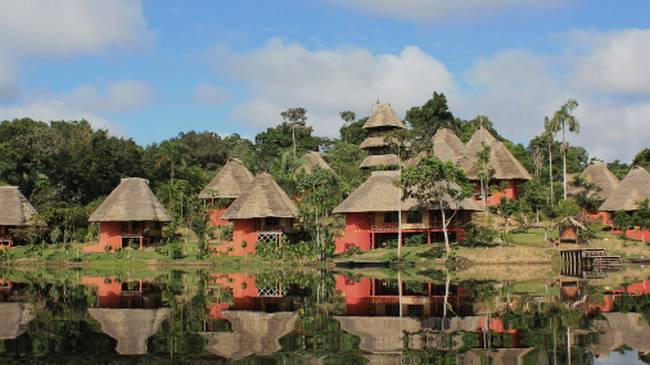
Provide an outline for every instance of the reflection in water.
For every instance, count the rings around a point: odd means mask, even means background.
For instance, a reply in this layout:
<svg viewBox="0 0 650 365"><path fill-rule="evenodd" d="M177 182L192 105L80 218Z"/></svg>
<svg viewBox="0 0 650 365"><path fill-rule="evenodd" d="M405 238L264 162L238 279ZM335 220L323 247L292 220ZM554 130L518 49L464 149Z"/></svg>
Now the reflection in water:
<svg viewBox="0 0 650 365"><path fill-rule="evenodd" d="M609 364L647 361L650 353L650 280L605 290L584 279L562 277L545 283L503 283L487 281L454 282L450 276L434 273L429 281L401 280L401 274L383 273L387 278L340 275L317 271L305 273L243 274L162 272L158 277L136 280L117 277L81 276L78 281L27 278L2 281L0 288L0 361L83 363L95 361L117 363L136 355L148 362L230 362L282 364L326 363L331 364L377 363L382 364Z"/></svg>

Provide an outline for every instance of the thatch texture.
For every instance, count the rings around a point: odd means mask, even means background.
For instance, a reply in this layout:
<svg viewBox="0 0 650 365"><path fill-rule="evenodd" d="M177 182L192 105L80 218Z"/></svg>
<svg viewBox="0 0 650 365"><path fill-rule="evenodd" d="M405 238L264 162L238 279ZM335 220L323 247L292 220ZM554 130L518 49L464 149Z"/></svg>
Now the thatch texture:
<svg viewBox="0 0 650 365"><path fill-rule="evenodd" d="M597 356L606 356L610 353L616 351L626 345L642 354L650 354L650 327L644 321L641 314L637 313L604 313L605 320L599 321L595 324L596 329L601 332L598 343L591 347L591 352Z"/></svg>
<svg viewBox="0 0 650 365"><path fill-rule="evenodd" d="M318 152L314 151L307 151L302 157L300 163L300 170L301 170L307 173L311 173L316 167L318 167L324 170L331 170L331 167L329 165Z"/></svg>
<svg viewBox="0 0 650 365"><path fill-rule="evenodd" d="M593 185L597 190L589 192L589 197L593 197L598 199L605 200L617 188L620 183L619 179L608 169L606 164L600 161L596 161L590 165L579 175L583 177L586 182ZM579 174L570 174L567 178L569 187L568 194L574 196L583 193L584 189L585 188L572 186Z"/></svg>
<svg viewBox="0 0 650 365"><path fill-rule="evenodd" d="M28 323L36 316L33 313L30 306L19 302L4 302L0 304L0 318L3 318L0 322L0 340L15 339L26 331Z"/></svg>
<svg viewBox="0 0 650 365"><path fill-rule="evenodd" d="M284 312L270 313L243 311L232 311L226 310L221 312L231 324L233 332L213 332L201 333L208 341L206 348L209 352L228 359L237 360L251 355L268 356L282 349L278 340L295 330L298 317L296 312Z"/></svg>
<svg viewBox="0 0 650 365"><path fill-rule="evenodd" d="M372 155L368 156L361 162L360 167L363 168L377 167L386 166L397 166L400 164L400 160L398 156L394 154L386 154L384 155Z"/></svg>
<svg viewBox="0 0 650 365"><path fill-rule="evenodd" d="M494 171L493 179L500 180L531 180L532 176L529 173L503 143L499 141L486 129L481 127L474 134L466 145L473 161L475 154L482 150L484 145L490 147L490 152L489 165ZM476 174L473 170L468 173L469 178L475 178Z"/></svg>
<svg viewBox="0 0 650 365"><path fill-rule="evenodd" d="M381 147L385 147L389 145L388 141L387 141L385 136L370 136L365 139L359 146L361 149L368 149Z"/></svg>
<svg viewBox="0 0 650 365"><path fill-rule="evenodd" d="M199 198L203 199L216 198L236 199L245 191L252 182L254 178L250 172L239 159L232 159L226 163L214 177L199 194Z"/></svg>
<svg viewBox="0 0 650 365"><path fill-rule="evenodd" d="M631 170L615 189L611 192L600 208L601 211L607 211L612 212L620 210L629 211L634 211L638 209L638 202L646 199L650 199L650 173L641 167L636 167Z"/></svg>
<svg viewBox="0 0 650 365"><path fill-rule="evenodd" d="M363 127L364 129L383 128L390 127L403 129L407 127L405 125L393 110L389 103L378 103L374 106L372 114L365 123Z"/></svg>
<svg viewBox="0 0 650 365"><path fill-rule="evenodd" d="M360 338L359 348L373 354L395 354L401 352L404 348L404 341L403 336L404 332L415 334L424 329L440 326L441 318L430 318L425 320L403 317L374 317L339 316L334 317L341 325L342 330ZM451 334L461 331L473 331L480 327L480 317L469 317L461 318L456 317L448 319L448 325L443 332ZM416 335L409 342L409 346L414 349L422 348L422 338ZM454 337L453 349L457 349L463 347L462 336Z"/></svg>
<svg viewBox="0 0 650 365"><path fill-rule="evenodd" d="M120 183L91 215L88 221L96 222L152 221L167 222L172 219L150 189L148 180L141 178L123 178Z"/></svg>
<svg viewBox="0 0 650 365"><path fill-rule="evenodd" d="M170 312L168 308L152 309L120 309L90 308L88 311L91 317L100 323L102 331L117 341L116 351L120 354L125 355L142 355L147 353L147 339L157 333L163 321L168 318Z"/></svg>
<svg viewBox="0 0 650 365"><path fill-rule="evenodd" d="M340 204L332 212L338 214L346 213L383 212L397 211L398 207L402 210L408 210L422 208L418 202L411 198L401 201L402 191L398 186L400 175L399 171L376 171L361 185L355 190ZM472 199L465 199L459 202L449 198L445 200L446 208L473 211L480 211L481 209ZM435 207L427 209L437 209Z"/></svg>
<svg viewBox="0 0 650 365"><path fill-rule="evenodd" d="M298 209L290 198L274 180L270 174L262 172L257 174L254 180L247 190L229 206L222 216L225 220L273 217L282 218L295 218L298 214Z"/></svg>
<svg viewBox="0 0 650 365"><path fill-rule="evenodd" d="M0 186L0 225L5 226L24 226L31 225L36 223L33 218L37 215L36 209L29 203L25 197L16 186Z"/></svg>
<svg viewBox="0 0 650 365"><path fill-rule="evenodd" d="M473 349L461 355L461 360L458 364L467 365L482 365L488 363L494 365L523 365L525 356L534 350L534 348L504 348L502 349Z"/></svg>
<svg viewBox="0 0 650 365"><path fill-rule="evenodd" d="M440 128L432 138L433 152L434 156L442 161L450 161L455 163L459 163L469 157L469 150L457 136L454 132L446 128Z"/></svg>

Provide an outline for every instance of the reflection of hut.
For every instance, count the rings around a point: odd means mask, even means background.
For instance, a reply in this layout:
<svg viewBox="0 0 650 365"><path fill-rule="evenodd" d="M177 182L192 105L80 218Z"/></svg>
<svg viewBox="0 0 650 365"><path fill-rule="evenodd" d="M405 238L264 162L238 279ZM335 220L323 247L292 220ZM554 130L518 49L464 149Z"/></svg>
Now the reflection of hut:
<svg viewBox="0 0 650 365"><path fill-rule="evenodd" d="M641 314L637 313L604 313L605 321L597 321L596 326L600 333L598 343L591 347L591 351L596 357L605 356L625 346L629 346L638 352L643 355L650 354L650 327L644 321Z"/></svg>
<svg viewBox="0 0 650 365"><path fill-rule="evenodd" d="M386 137L387 135L396 130L405 129L406 127L388 103L378 103L374 106L372 114L365 123L363 127L368 132L369 136L361 143L360 148L366 150L370 155L361 162L360 168L388 167L400 165L400 158L392 152Z"/></svg>
<svg viewBox="0 0 650 365"><path fill-rule="evenodd" d="M258 173L250 187L236 200L230 206L223 214L223 219L234 222L230 256L243 256L255 252L257 241L275 241L278 245L283 237L291 231L294 218L298 215L298 209L291 199L274 180L269 173ZM228 249L225 245L218 247L219 250Z"/></svg>
<svg viewBox="0 0 650 365"><path fill-rule="evenodd" d="M486 350L476 349L471 350L461 356L461 360L458 364L467 365L481 365L485 364L500 365L523 365L525 356L533 351L533 348L511 348L507 349L490 349Z"/></svg>
<svg viewBox="0 0 650 365"><path fill-rule="evenodd" d="M265 313L245 311L222 311L223 316L231 323L232 332L207 332L200 334L208 340L206 349L210 352L224 358L236 360L252 355L265 356L271 355L281 349L279 339L295 330L298 317L297 313L291 312Z"/></svg>
<svg viewBox="0 0 650 365"><path fill-rule="evenodd" d="M481 126L474 134L468 142L467 145L471 159L486 146L490 148L489 167L494 171L490 185L495 186L506 185L497 192L490 195L487 202L489 206L498 205L502 198L514 200L518 198L519 185L523 182L532 179L531 175L503 143L499 141L486 129ZM471 171L467 173L471 180L476 179L476 173Z"/></svg>
<svg viewBox="0 0 650 365"><path fill-rule="evenodd" d="M15 339L26 331L28 324L35 316L28 305L18 302L5 302L0 304L0 317L2 320L0 323L0 340Z"/></svg>
<svg viewBox="0 0 650 365"><path fill-rule="evenodd" d="M232 159L226 163L214 177L199 194L199 198L204 200L212 206L209 210L210 220L210 224L214 226L223 226L228 223L220 217L229 205L245 191L253 181L254 177L239 159Z"/></svg>
<svg viewBox="0 0 650 365"><path fill-rule="evenodd" d="M86 251L98 250L103 251L106 246L115 249L129 247L132 242L141 247L158 242L162 236L162 224L172 219L150 189L148 180L141 178L123 178L120 183L92 214L89 219L92 222L99 222L99 247L88 247Z"/></svg>
<svg viewBox="0 0 650 365"><path fill-rule="evenodd" d="M102 331L117 340L117 345L116 350L119 354L126 355L141 355L147 353L147 339L157 333L161 324L169 315L169 309L165 308L155 309L114 309L92 308L87 310L91 317L100 323Z"/></svg>
<svg viewBox="0 0 650 365"><path fill-rule="evenodd" d="M559 239L561 243L584 243L581 238L583 233L587 231L587 227L574 217L566 217L558 223L559 235Z"/></svg>
<svg viewBox="0 0 650 365"><path fill-rule="evenodd" d="M302 157L300 163L299 171L303 171L308 174L310 173L317 167L323 170L331 170L330 166L323 158L319 152L313 151L307 151Z"/></svg>
<svg viewBox="0 0 650 365"><path fill-rule="evenodd" d="M33 220L38 213L33 206L29 203L25 197L16 186L0 186L0 243L12 245L14 240L11 230L18 228L22 228L34 225L38 223Z"/></svg>
<svg viewBox="0 0 650 365"><path fill-rule="evenodd" d="M346 220L344 235L336 240L336 252L342 252L352 246L356 246L363 250L378 248L383 242L397 237L398 229L398 208L402 211L401 231L406 235L422 235L428 244L434 241L442 241L442 222L440 210L423 207L413 198L401 200L402 192L397 184L400 176L398 171L374 171L369 178L332 211L336 214L344 214ZM464 240L464 225L471 220L472 212L481 210L471 198L458 201L448 197L444 202L447 209L447 220L456 211L454 218L447 227L451 239Z"/></svg>

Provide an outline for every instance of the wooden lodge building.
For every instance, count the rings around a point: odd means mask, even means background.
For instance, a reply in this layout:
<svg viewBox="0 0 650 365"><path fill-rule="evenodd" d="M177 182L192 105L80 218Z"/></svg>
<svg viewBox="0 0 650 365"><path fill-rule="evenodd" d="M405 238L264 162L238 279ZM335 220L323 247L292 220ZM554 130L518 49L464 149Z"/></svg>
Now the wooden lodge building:
<svg viewBox="0 0 650 365"><path fill-rule="evenodd" d="M612 193L617 188L620 183L619 179L609 170L604 162L599 161L595 161L585 168L585 169L580 175L587 183L592 185L597 190L588 192L588 198L594 198L604 202ZM607 212L601 211L593 211L589 212L585 212L586 217L591 220L599 221L605 225L612 225L611 217ZM571 181L575 181L575 175L569 178L569 189L568 194L571 196L577 196L584 193L584 188L572 186Z"/></svg>
<svg viewBox="0 0 650 365"><path fill-rule="evenodd" d="M631 170L614 190L610 194L601 206L600 211L608 213L611 221L613 221L614 213L621 211L632 213L639 209L638 203L646 199L650 199L650 173L641 167L636 167ZM632 239L646 242L650 241L650 231L638 229L629 229L629 227L616 227L623 230L623 233Z"/></svg>
<svg viewBox="0 0 650 365"><path fill-rule="evenodd" d="M209 224L213 226L223 226L227 224L226 220L222 219L222 215L231 203L241 195L250 185L254 178L250 171L244 165L239 159L230 159L221 169L199 194L199 198L204 200L210 206L209 210Z"/></svg>
<svg viewBox="0 0 650 365"><path fill-rule="evenodd" d="M392 109L390 104L377 102L374 107L371 115L366 122L363 127L368 133L368 137L360 144L360 148L368 152L369 155L361 162L360 168L379 168L384 167L397 166L401 163L399 157L392 151L386 138L386 135L393 131L406 128L405 124L401 120Z"/></svg>
<svg viewBox="0 0 650 365"><path fill-rule="evenodd" d="M280 244L284 239L291 238L293 223L298 214L298 209L290 198L274 180L270 174L263 172L257 174L252 183L242 195L233 202L223 214L222 218L233 223L233 239L231 243L216 247L218 251L227 252L231 256L243 256L255 253L257 241L273 242Z"/></svg>
<svg viewBox="0 0 650 365"><path fill-rule="evenodd" d="M333 210L334 214L345 214L345 227L343 236L336 240L336 252L340 253L354 246L362 250L367 250L381 247L389 240L397 238L398 230L398 213L395 207L400 207L402 211L402 221L401 228L404 238L416 234L425 235L427 243L440 242L443 238L442 221L438 210L420 206L415 199L407 199L402 202L402 191L397 185L399 178L399 171L374 171L370 177ZM448 218L456 211L455 216L447 227L450 239L464 240L464 225L471 221L471 213L482 210L473 200L453 201L449 199L446 203L449 210Z"/></svg>
<svg viewBox="0 0 650 365"><path fill-rule="evenodd" d="M141 178L131 178L122 178L120 183L91 215L89 221L100 223L99 232L99 241L98 245L86 247L84 251L89 252L103 252L107 247L113 250L128 247L134 243L140 248L152 245L161 240L163 224L172 220L165 209L150 190L148 180Z"/></svg>
<svg viewBox="0 0 650 365"><path fill-rule="evenodd" d="M532 177L526 169L508 149L502 142L497 140L489 131L481 126L470 139L466 145L470 157L474 162L476 154L486 146L490 147L489 166L494 173L490 182L490 186L496 186L501 187L498 191L489 194L487 201L487 206L494 206L499 204L502 198L513 200L517 199L519 195L519 187L521 183L532 179ZM478 178L475 164L470 171L467 171L468 177L476 182ZM480 183L477 182L477 192L480 192Z"/></svg>
<svg viewBox="0 0 650 365"><path fill-rule="evenodd" d="M16 186L0 186L0 244L10 246L14 244L16 239L21 240L13 234L12 230L23 228L34 225L43 225L35 219L37 215L37 211L28 201Z"/></svg>

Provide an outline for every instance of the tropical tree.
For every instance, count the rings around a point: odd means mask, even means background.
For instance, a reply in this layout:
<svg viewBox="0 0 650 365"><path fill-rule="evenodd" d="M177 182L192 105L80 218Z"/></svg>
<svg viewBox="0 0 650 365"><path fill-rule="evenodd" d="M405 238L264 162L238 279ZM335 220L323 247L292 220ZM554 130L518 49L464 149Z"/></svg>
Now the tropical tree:
<svg viewBox="0 0 650 365"><path fill-rule="evenodd" d="M291 126L292 134L293 157L297 158L296 130L296 127L306 127L307 118L307 110L301 107L295 108L290 108L283 112L280 113L285 123L287 123Z"/></svg>
<svg viewBox="0 0 650 365"><path fill-rule="evenodd" d="M453 162L443 162L435 157L424 157L415 164L404 168L401 173L400 185L403 192L403 200L413 198L424 207L436 207L440 210L446 253L451 251L447 227L457 211L457 206L453 206L449 201L460 201L471 196L471 188L463 171ZM447 210L453 210L454 214L447 218Z"/></svg>
<svg viewBox="0 0 650 365"><path fill-rule="evenodd" d="M424 105L413 107L406 112L405 120L411 125L415 137L414 140L415 149L421 151L427 149L433 136L439 128L449 128L458 132L460 128L460 122L456 120L454 116L449 109L445 95L441 93L434 92L432 96Z"/></svg>
<svg viewBox="0 0 650 365"><path fill-rule="evenodd" d="M475 168L480 182L481 196L484 206L488 205L487 204L487 200L489 188L489 183L496 171L491 167L490 163L490 158L491 150L490 146L483 144L481 149L475 153Z"/></svg>
<svg viewBox="0 0 650 365"><path fill-rule="evenodd" d="M580 129L580 124L577 119L572 113L573 111L578 105L577 101L573 99L569 99L566 103L561 106L559 110L554 113L553 117L550 121L549 126L554 135L561 130L562 136L563 170L563 198L567 200L567 157L568 145L566 139L566 131L575 133L579 133Z"/></svg>
<svg viewBox="0 0 650 365"><path fill-rule="evenodd" d="M544 131L541 137L547 142L548 156L549 168L549 172L550 204L554 203L554 191L553 162L553 149L554 137L555 133L553 129L553 125L548 117L544 117Z"/></svg>

